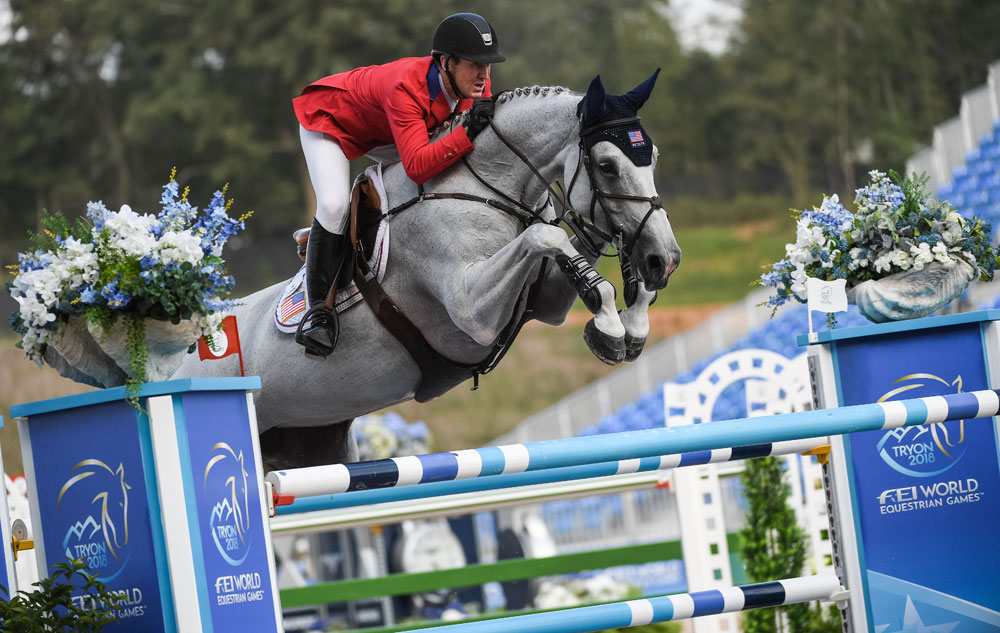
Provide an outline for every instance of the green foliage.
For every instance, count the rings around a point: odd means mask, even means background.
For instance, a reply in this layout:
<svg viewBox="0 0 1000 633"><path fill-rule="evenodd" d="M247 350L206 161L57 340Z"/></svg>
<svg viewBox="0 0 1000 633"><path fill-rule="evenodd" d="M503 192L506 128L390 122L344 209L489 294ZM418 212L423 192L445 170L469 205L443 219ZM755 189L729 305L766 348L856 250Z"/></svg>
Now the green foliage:
<svg viewBox="0 0 1000 633"><path fill-rule="evenodd" d="M794 512L786 502L791 490L783 478L782 460L771 456L747 461L741 478L748 507L745 517L745 526L739 532L741 555L745 562L747 575L754 583L799 576L804 568L806 552L805 534L798 524ZM745 613L745 633L772 633L777 631L777 613L782 612L787 614L793 633L805 633L802 623L808 616L808 605L801 604L785 607L755 610Z"/></svg>
<svg viewBox="0 0 1000 633"><path fill-rule="evenodd" d="M88 573L88 568L80 558L66 563L55 564L51 576L36 583L37 590L30 592L20 592L8 601L0 598L0 627L6 633L42 633L46 632L89 633L100 631L107 625L118 621L115 611L115 604L121 599L118 595L107 590L104 584ZM6 588L2 588L2 594L8 595Z"/></svg>
<svg viewBox="0 0 1000 633"><path fill-rule="evenodd" d="M92 224L86 216L78 217L71 221L60 211L50 214L43 210L43 216L41 220L42 231L38 234L31 230L27 232L30 245L33 249L47 251L56 249L58 245L56 238L72 237L81 240L89 241Z"/></svg>
<svg viewBox="0 0 1000 633"><path fill-rule="evenodd" d="M132 313L128 313L123 316L126 324L127 348L131 372L126 384L129 403L137 409L141 409L138 393L146 379L146 365L148 358L148 353L146 337L146 320L142 316Z"/></svg>

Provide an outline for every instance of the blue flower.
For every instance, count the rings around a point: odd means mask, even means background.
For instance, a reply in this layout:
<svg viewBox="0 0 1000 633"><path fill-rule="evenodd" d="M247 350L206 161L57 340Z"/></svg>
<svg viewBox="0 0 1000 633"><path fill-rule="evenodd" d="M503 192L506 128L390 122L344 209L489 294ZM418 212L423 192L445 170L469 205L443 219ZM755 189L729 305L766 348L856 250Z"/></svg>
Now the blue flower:
<svg viewBox="0 0 1000 633"><path fill-rule="evenodd" d="M39 259L38 254L18 253L18 260L19 272L22 273L43 268L43 265Z"/></svg>
<svg viewBox="0 0 1000 633"><path fill-rule="evenodd" d="M131 296L118 288L119 279L115 279L108 283L101 292L106 301L108 306L112 308L122 308L128 305L131 300Z"/></svg>
<svg viewBox="0 0 1000 633"><path fill-rule="evenodd" d="M83 303L90 304L95 304L99 302L100 296L98 292L88 285L84 285L80 292L80 298Z"/></svg>

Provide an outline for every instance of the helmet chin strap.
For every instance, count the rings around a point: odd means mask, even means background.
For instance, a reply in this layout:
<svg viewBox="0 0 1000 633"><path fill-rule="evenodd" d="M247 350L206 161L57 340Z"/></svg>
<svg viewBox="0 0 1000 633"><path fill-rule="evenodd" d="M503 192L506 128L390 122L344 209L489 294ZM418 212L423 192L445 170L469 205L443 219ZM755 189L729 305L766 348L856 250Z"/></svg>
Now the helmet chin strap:
<svg viewBox="0 0 1000 633"><path fill-rule="evenodd" d="M458 99L466 99L470 98L462 92L458 86L458 84L448 66L448 61L454 57L453 55L444 55L441 59L441 64L448 80Z"/></svg>

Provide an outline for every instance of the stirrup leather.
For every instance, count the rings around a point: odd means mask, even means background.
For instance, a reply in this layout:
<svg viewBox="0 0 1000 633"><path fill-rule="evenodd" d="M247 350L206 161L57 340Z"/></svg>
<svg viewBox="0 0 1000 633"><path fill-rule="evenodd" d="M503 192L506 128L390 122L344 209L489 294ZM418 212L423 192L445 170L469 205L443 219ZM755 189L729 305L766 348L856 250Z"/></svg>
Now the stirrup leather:
<svg viewBox="0 0 1000 633"><path fill-rule="evenodd" d="M602 299L598 287L605 280L591 265L583 256L578 254L572 257L564 255L557 255L556 260L561 270L575 287L578 294L583 301L588 310L595 314L599 312L602 306Z"/></svg>

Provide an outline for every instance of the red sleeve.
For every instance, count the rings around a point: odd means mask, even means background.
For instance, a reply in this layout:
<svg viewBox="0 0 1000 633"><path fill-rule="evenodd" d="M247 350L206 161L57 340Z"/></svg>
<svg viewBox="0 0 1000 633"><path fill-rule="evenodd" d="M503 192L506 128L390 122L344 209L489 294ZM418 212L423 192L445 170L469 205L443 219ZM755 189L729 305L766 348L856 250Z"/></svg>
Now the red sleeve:
<svg viewBox="0 0 1000 633"><path fill-rule="evenodd" d="M385 109L391 131L405 171L414 182L422 184L454 163L462 156L472 151L474 147L462 125L434 143L429 142L427 126L424 118L425 114L412 94L400 85L393 90Z"/></svg>

